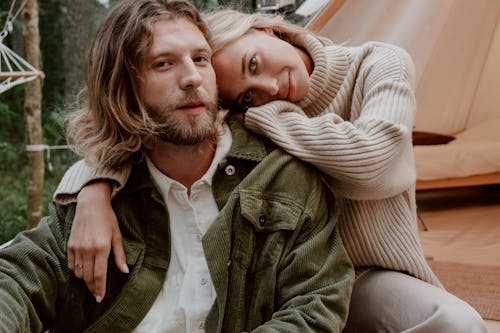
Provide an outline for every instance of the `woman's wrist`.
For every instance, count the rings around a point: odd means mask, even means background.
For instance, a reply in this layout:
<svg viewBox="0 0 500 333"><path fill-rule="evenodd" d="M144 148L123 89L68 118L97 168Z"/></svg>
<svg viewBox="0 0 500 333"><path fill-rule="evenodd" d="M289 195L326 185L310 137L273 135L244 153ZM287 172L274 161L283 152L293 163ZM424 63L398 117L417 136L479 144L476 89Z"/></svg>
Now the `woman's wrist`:
<svg viewBox="0 0 500 333"><path fill-rule="evenodd" d="M112 182L109 180L100 179L91 182L85 185L77 195L77 201L80 202L90 200L90 201L101 200L110 201L113 188Z"/></svg>

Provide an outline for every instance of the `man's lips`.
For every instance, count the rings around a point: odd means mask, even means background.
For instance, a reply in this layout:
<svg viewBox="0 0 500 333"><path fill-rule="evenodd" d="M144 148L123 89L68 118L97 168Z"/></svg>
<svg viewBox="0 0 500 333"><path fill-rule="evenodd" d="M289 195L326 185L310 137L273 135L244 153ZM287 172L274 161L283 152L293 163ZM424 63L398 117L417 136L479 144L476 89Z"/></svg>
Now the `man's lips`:
<svg viewBox="0 0 500 333"><path fill-rule="evenodd" d="M181 110L188 113L199 113L205 110L206 109L206 105L204 103L200 102L192 102L194 103L189 103L178 107L177 109Z"/></svg>
<svg viewBox="0 0 500 333"><path fill-rule="evenodd" d="M204 105L206 104L201 101L193 101L179 106L178 108L190 108L202 106L206 106Z"/></svg>

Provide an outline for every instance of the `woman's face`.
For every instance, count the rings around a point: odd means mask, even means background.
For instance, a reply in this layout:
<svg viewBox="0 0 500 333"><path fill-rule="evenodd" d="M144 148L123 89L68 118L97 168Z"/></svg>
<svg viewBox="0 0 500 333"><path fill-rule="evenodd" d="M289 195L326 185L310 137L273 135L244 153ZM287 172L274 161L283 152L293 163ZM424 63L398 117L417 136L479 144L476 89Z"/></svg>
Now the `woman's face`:
<svg viewBox="0 0 500 333"><path fill-rule="evenodd" d="M253 29L242 37L229 44L215 55L211 60L216 73L219 97L232 106L245 107L259 106L273 100L287 100L291 102L297 102L305 97L309 89L309 76L312 71L313 65L312 60L306 52L275 36L271 30L257 30Z"/></svg>

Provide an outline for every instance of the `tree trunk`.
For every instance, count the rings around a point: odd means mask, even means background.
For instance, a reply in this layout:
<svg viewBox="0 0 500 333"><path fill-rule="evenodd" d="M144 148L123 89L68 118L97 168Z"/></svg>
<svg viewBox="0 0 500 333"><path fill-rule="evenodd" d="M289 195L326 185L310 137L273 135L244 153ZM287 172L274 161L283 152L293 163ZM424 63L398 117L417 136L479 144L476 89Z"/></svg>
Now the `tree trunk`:
<svg viewBox="0 0 500 333"><path fill-rule="evenodd" d="M62 70L64 71L64 103L66 109L70 109L76 99L77 94L84 86L84 62L86 51L89 45L90 37L92 30L92 22L94 6L94 2L86 0L65 0L63 7L65 15L65 20L63 34L63 47L64 61Z"/></svg>
<svg viewBox="0 0 500 333"><path fill-rule="evenodd" d="M28 190L28 194L27 219L29 228L36 226L40 220L42 215L42 198L44 179L44 159L43 150L27 152L30 166L30 174ZM29 145L38 145L42 144L41 106L42 99L41 84L41 79L38 78L25 84L25 116L27 143ZM38 7L37 0L27 0L24 9L24 47L26 60L38 70L40 67L40 40L38 22Z"/></svg>

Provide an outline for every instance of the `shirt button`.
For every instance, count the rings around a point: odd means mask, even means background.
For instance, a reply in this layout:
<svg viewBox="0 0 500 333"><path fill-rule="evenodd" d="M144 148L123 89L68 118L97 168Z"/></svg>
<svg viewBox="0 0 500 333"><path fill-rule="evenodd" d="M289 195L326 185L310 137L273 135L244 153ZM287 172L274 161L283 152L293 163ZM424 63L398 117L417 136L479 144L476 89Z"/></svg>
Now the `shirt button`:
<svg viewBox="0 0 500 333"><path fill-rule="evenodd" d="M200 322L199 323L198 327L201 331L201 329L205 329L204 328L205 323L202 321Z"/></svg>
<svg viewBox="0 0 500 333"><path fill-rule="evenodd" d="M206 285L208 282L208 280L204 277L202 278L200 283L202 284L200 285Z"/></svg>
<svg viewBox="0 0 500 333"><path fill-rule="evenodd" d="M225 171L226 175L231 176L235 174L235 170L236 171L234 166L232 165L228 165L227 167L226 165Z"/></svg>
<svg viewBox="0 0 500 333"><path fill-rule="evenodd" d="M264 225L266 222L266 217L264 215L260 215L259 220L260 225Z"/></svg>

